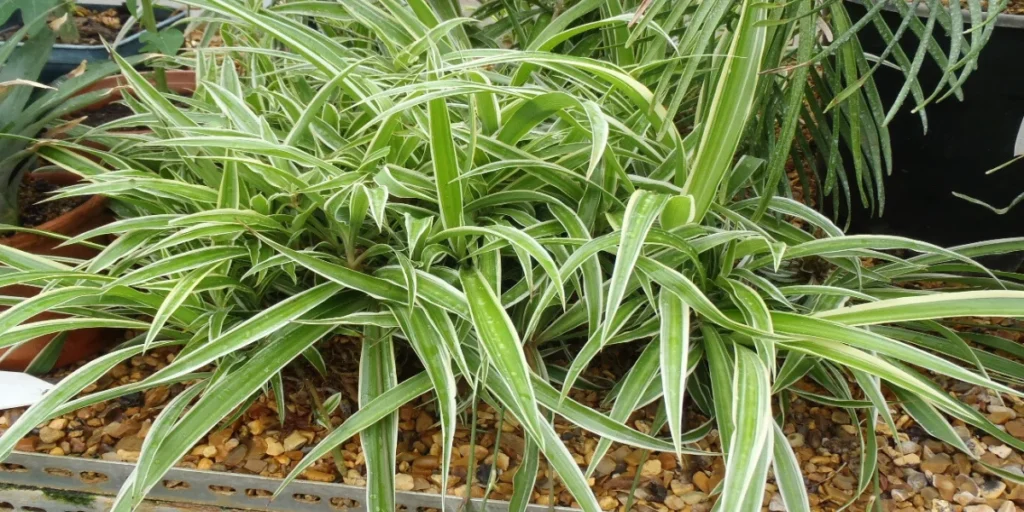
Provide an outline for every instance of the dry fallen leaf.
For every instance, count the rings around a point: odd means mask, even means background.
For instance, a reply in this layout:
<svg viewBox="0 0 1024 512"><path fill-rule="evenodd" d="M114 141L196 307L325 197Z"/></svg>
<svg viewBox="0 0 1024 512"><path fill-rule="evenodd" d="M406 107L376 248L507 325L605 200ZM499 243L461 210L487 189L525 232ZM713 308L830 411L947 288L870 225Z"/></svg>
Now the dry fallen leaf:
<svg viewBox="0 0 1024 512"><path fill-rule="evenodd" d="M9 87L23 85L45 89L55 89L52 87L47 85L32 81L23 79L15 79L10 81L0 82L0 93L4 93Z"/></svg>
<svg viewBox="0 0 1024 512"><path fill-rule="evenodd" d="M80 64L73 70L68 73L68 78L75 78L83 74L87 69L87 60L82 60Z"/></svg>
<svg viewBox="0 0 1024 512"><path fill-rule="evenodd" d="M89 116L82 116L59 126L46 130L43 134L43 138L58 138L65 133L82 123Z"/></svg>
<svg viewBox="0 0 1024 512"><path fill-rule="evenodd" d="M116 10L110 9L97 15L96 18L100 23L112 29L121 29L121 23Z"/></svg>
<svg viewBox="0 0 1024 512"><path fill-rule="evenodd" d="M55 32L59 30L64 24L68 19L68 15L66 12L64 15L49 22L49 27Z"/></svg>

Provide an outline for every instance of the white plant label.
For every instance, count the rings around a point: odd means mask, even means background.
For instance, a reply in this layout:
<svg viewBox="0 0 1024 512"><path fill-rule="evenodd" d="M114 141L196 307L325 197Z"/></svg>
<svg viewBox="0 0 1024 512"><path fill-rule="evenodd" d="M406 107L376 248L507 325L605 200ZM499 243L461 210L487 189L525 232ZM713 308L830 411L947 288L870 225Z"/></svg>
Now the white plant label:
<svg viewBox="0 0 1024 512"><path fill-rule="evenodd" d="M1014 157L1024 155L1024 119L1023 119L1016 138L1016 142L1014 148Z"/></svg>
<svg viewBox="0 0 1024 512"><path fill-rule="evenodd" d="M40 400L46 392L50 391L54 386L47 382L27 374L21 373L0 371L0 410L29 406L34 404Z"/></svg>

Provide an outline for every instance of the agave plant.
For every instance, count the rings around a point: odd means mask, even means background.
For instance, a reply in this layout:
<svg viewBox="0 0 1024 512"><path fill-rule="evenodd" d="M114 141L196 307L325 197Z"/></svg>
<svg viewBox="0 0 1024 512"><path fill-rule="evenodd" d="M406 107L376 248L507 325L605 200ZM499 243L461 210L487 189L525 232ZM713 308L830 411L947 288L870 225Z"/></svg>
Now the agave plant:
<svg viewBox="0 0 1024 512"><path fill-rule="evenodd" d="M300 356L319 361L318 343L341 331L361 339L360 408L306 455L282 486L357 433L365 450L368 509L393 511L397 409L421 395L433 393L443 433L442 478L447 476L456 421L466 390L489 399L517 419L529 441L514 487L513 509L523 510L531 494L538 460L543 456L584 511L601 510L586 480L593 468L578 466L549 423L553 413L601 437L594 464L613 442L676 454L699 453L692 444L715 429L728 467L718 500L720 510L760 510L769 468L789 510L810 510L798 463L781 430L795 382L815 378L855 419L863 449L858 491L878 490L876 424L898 431L890 407L896 403L932 435L975 457L953 430L950 417L980 429L1019 451L1024 445L936 385L935 374L1016 396L1024 366L984 346L973 346L941 321L951 317L1024 315L1022 275L989 273L970 258L1024 248L1021 238L948 249L895 236L846 236L828 217L777 192L801 111L808 126L861 146L865 131L885 140L871 99L870 79L850 31L823 48L816 26L822 9L843 27L842 3L638 2L628 12L618 2L581 0L556 13L488 4L466 18L452 2L293 2L265 10L227 0L190 0L205 16L225 18L225 46L182 57L197 69L200 85L191 99L162 93L117 57L137 96L124 98L138 114L83 134L112 149L99 152L73 142L39 141L38 155L89 180L63 194L105 194L114 200L122 219L65 243L114 234L115 240L90 261L57 261L0 247L0 285L15 282L44 288L31 299L5 299L0 319L0 348L64 329L94 327L131 329L139 335L69 375L0 438L0 458L39 422L89 404L173 382L187 385L153 423L132 476L119 494L115 510L129 510L209 431L276 383L283 368ZM611 411L595 410L568 395L603 348L631 343L641 356L613 390ZM83 396L79 392L122 361L164 344L182 347L175 361L141 382ZM666 429L643 433L624 424L634 409L659 402ZM416 353L424 371L399 382L394 350L401 343ZM687 403L714 420L687 432L682 419ZM117 134L108 129L143 122L153 127L152 135ZM947 281L956 291L900 286L921 279ZM65 319L27 322L45 308L65 314ZM806 98L835 102L830 121ZM567 367L557 366L562 352L575 355Z"/></svg>

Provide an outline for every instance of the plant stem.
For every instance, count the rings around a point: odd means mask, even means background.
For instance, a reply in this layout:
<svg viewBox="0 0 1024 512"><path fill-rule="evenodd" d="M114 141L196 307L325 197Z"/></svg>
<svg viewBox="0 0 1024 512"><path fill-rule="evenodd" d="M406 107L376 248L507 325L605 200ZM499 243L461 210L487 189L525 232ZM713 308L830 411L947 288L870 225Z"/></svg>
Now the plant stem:
<svg viewBox="0 0 1024 512"><path fill-rule="evenodd" d="M146 31L154 35L158 33L157 25L154 8L153 0L141 0L142 11L141 21ZM157 67L154 71L156 86L161 92L168 92L165 72L163 68Z"/></svg>

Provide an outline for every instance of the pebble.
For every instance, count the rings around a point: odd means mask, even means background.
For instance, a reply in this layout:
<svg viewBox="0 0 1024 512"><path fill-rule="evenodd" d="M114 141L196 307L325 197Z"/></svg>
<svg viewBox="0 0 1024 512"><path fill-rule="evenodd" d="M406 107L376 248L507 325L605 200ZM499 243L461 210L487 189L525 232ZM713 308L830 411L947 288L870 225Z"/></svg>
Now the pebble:
<svg viewBox="0 0 1024 512"><path fill-rule="evenodd" d="M660 476L662 472L662 464L660 460L656 459L651 459L644 463L641 472L641 476L649 477Z"/></svg>
<svg viewBox="0 0 1024 512"><path fill-rule="evenodd" d="M939 492L935 488L931 487L926 487L920 491L919 494L926 503L930 501L935 500L940 498Z"/></svg>
<svg viewBox="0 0 1024 512"><path fill-rule="evenodd" d="M224 461L224 464L231 467L238 466L244 460L248 450L245 445L238 445L231 449Z"/></svg>
<svg viewBox="0 0 1024 512"><path fill-rule="evenodd" d="M839 410L834 410L831 415L831 419L833 422L841 425L850 423L850 418L849 414L843 411Z"/></svg>
<svg viewBox="0 0 1024 512"><path fill-rule="evenodd" d="M265 425L262 418L258 418L247 423L247 427L252 435L259 435L263 433L265 429Z"/></svg>
<svg viewBox="0 0 1024 512"><path fill-rule="evenodd" d="M40 429L39 435L40 439L43 443L54 443L65 437L65 433L61 430L55 429L47 426Z"/></svg>
<svg viewBox="0 0 1024 512"><path fill-rule="evenodd" d="M1011 435L1019 439L1024 440L1024 419L1016 419L1018 420L1011 421L1005 424L1006 431Z"/></svg>
<svg viewBox="0 0 1024 512"><path fill-rule="evenodd" d="M696 491L692 491L684 494L681 498L686 504L690 505L694 505L705 501L709 498L704 492Z"/></svg>
<svg viewBox="0 0 1024 512"><path fill-rule="evenodd" d="M900 443L899 446L901 452L905 454L912 453L917 453L921 451L921 446L916 442L909 440Z"/></svg>
<svg viewBox="0 0 1024 512"><path fill-rule="evenodd" d="M992 507L986 504L979 505L974 505L964 507L964 512L996 512Z"/></svg>
<svg viewBox="0 0 1024 512"><path fill-rule="evenodd" d="M910 485L915 492L919 492L928 486L928 481L924 474L919 472L915 472L906 477L906 481L908 485Z"/></svg>
<svg viewBox="0 0 1024 512"><path fill-rule="evenodd" d="M603 496L599 501L599 505L602 510L610 511L615 509L619 506L618 500L611 496Z"/></svg>
<svg viewBox="0 0 1024 512"><path fill-rule="evenodd" d="M667 496L664 502L665 506L672 510L683 510L686 506L686 502L679 496L673 495Z"/></svg>
<svg viewBox="0 0 1024 512"><path fill-rule="evenodd" d="M122 450L132 452L138 452L142 450L143 439L136 436L129 436L121 439L115 444L115 450Z"/></svg>
<svg viewBox="0 0 1024 512"><path fill-rule="evenodd" d="M952 463L952 461L949 455L942 453L944 454L937 454L930 457L923 461L920 465L920 470L929 472L936 475L944 473Z"/></svg>
<svg viewBox="0 0 1024 512"><path fill-rule="evenodd" d="M249 471L257 474L263 471L267 467L267 463L265 461L258 459L250 459L244 464L244 468Z"/></svg>
<svg viewBox="0 0 1024 512"><path fill-rule="evenodd" d="M953 499L953 495L956 494L956 484L951 476L940 474L932 478L932 484L939 490L939 494L942 495L942 499L948 502Z"/></svg>
<svg viewBox="0 0 1024 512"><path fill-rule="evenodd" d="M421 433L426 431L430 429L434 422L432 418L425 412L421 412L419 416L417 417L415 425L416 431Z"/></svg>
<svg viewBox="0 0 1024 512"><path fill-rule="evenodd" d="M336 475L311 469L306 469L302 474L306 479L314 481L323 482L332 482L335 480L335 476Z"/></svg>
<svg viewBox="0 0 1024 512"><path fill-rule="evenodd" d="M832 484L839 489L848 491L853 490L856 485L856 479L852 475L842 474L837 474L832 480Z"/></svg>
<svg viewBox="0 0 1024 512"><path fill-rule="evenodd" d="M933 500L932 505L931 512L956 512L952 504L945 500Z"/></svg>
<svg viewBox="0 0 1024 512"><path fill-rule="evenodd" d="M996 499L1000 497L1006 489L1007 487L1005 482L998 480L988 480L979 486L979 496L984 499Z"/></svg>
<svg viewBox="0 0 1024 512"><path fill-rule="evenodd" d="M59 430L64 430L68 424L68 420L64 418L58 418L49 422L48 427L52 429Z"/></svg>
<svg viewBox="0 0 1024 512"><path fill-rule="evenodd" d="M148 408L158 406L164 403L168 399L170 392L170 388L167 386L162 386L145 391L144 396L144 406Z"/></svg>
<svg viewBox="0 0 1024 512"><path fill-rule="evenodd" d="M893 458L893 463L898 466L916 465L920 464L920 456L914 453L912 453Z"/></svg>
<svg viewBox="0 0 1024 512"><path fill-rule="evenodd" d="M770 512L786 512L786 509L784 501L780 493L774 493L771 498L769 503L768 508Z"/></svg>
<svg viewBox="0 0 1024 512"><path fill-rule="evenodd" d="M1017 418L1016 412L1011 408L998 405L990 405L988 408L988 419L995 424L1004 424L1009 421Z"/></svg>
<svg viewBox="0 0 1024 512"><path fill-rule="evenodd" d="M909 500L911 496L911 492L909 490L901 489L892 489L890 492L892 499L896 502L903 502Z"/></svg>
<svg viewBox="0 0 1024 512"><path fill-rule="evenodd" d="M275 457L280 455L286 451L284 447L280 442L273 438L265 438L266 446L266 454L272 457Z"/></svg>
<svg viewBox="0 0 1024 512"><path fill-rule="evenodd" d="M980 491L978 486L976 482L971 478L965 474L962 474L957 476L955 480L957 484L958 489L961 491L967 492L973 495L978 495Z"/></svg>
<svg viewBox="0 0 1024 512"><path fill-rule="evenodd" d="M709 493L711 489L710 484L710 480L706 473L699 471L693 474L693 484L703 492L705 493Z"/></svg>
<svg viewBox="0 0 1024 512"><path fill-rule="evenodd" d="M977 498L972 494L968 492L962 491L957 493L953 497L953 501L954 501L962 506L965 506L973 502Z"/></svg>
<svg viewBox="0 0 1024 512"><path fill-rule="evenodd" d="M618 464L610 457L605 455L598 463L595 469L595 473L599 476L605 476L611 474L614 470Z"/></svg>
<svg viewBox="0 0 1024 512"><path fill-rule="evenodd" d="M997 446L988 446L989 451L996 455L1001 459L1005 459L1010 456L1013 452L1011 448L1004 444Z"/></svg>
<svg viewBox="0 0 1024 512"><path fill-rule="evenodd" d="M805 438L803 434L796 432L788 435L787 439L789 443L792 448L798 448L804 446Z"/></svg>
<svg viewBox="0 0 1024 512"><path fill-rule="evenodd" d="M674 495L679 496L694 489L694 485L692 484L684 483L679 480L671 480L670 485L671 491Z"/></svg>
<svg viewBox="0 0 1024 512"><path fill-rule="evenodd" d="M403 474L395 474L395 486L397 490L404 491L412 491L415 487L415 483L414 479L411 475Z"/></svg>
<svg viewBox="0 0 1024 512"><path fill-rule="evenodd" d="M297 431L292 433L284 440L283 445L284 451L288 452L297 450L307 443L308 441L307 437Z"/></svg>
<svg viewBox="0 0 1024 512"><path fill-rule="evenodd" d="M997 512L1016 512L1017 508L1012 501L1006 501L998 508Z"/></svg>

